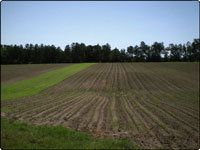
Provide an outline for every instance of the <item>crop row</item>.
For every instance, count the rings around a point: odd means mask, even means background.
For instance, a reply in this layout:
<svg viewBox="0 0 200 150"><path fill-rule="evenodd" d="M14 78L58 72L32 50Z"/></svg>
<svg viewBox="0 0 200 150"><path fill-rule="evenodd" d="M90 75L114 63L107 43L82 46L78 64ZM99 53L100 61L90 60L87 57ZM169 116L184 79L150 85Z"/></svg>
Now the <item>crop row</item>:
<svg viewBox="0 0 200 150"><path fill-rule="evenodd" d="M141 146L151 147L186 148L190 145L198 146L198 121L199 123L198 108L194 104L198 103L197 97L193 95L191 103L191 96L183 94L187 92L192 93L196 86L189 83L188 74L184 74L180 81L173 70L169 68L167 73L162 70L162 65L146 64L117 63L113 64L104 63L106 64L96 64L72 76L60 83L43 91L38 95L4 101L2 102L2 106L6 108L16 108L12 111L6 112L7 117L13 118L17 120L23 120L35 124L64 125L78 131L88 132L97 136L114 138L118 139L127 137ZM180 74L177 69L178 75Z"/></svg>

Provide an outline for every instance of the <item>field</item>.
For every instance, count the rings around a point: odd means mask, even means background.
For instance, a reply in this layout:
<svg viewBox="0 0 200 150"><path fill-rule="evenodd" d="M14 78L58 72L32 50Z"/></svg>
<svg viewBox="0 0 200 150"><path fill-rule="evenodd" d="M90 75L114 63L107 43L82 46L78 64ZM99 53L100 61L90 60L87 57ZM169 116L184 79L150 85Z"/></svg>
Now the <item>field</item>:
<svg viewBox="0 0 200 150"><path fill-rule="evenodd" d="M1 85L5 85L17 82L18 81L22 80L39 75L43 73L57 69L64 67L69 66L69 64L41 64L43 65L35 64L29 64L25 65L1 65Z"/></svg>
<svg viewBox="0 0 200 150"><path fill-rule="evenodd" d="M116 140L125 139L130 140L137 145L146 148L199 148L199 63L100 63L94 64L81 71L68 77L64 80L43 90L37 94L29 96L1 101L3 111L1 115L5 118L13 120L26 122L32 125L48 125L52 126L61 125L77 131L85 132L101 138L107 138Z"/></svg>
<svg viewBox="0 0 200 150"><path fill-rule="evenodd" d="M63 67L63 68L47 72L37 76L23 80L22 81L7 85L3 86L1 89L1 100L11 99L12 98L17 98L32 95L36 94L45 89L56 84L56 83L60 82L66 78L88 67L94 64L90 63L84 63L82 64L75 64L67 67Z"/></svg>
<svg viewBox="0 0 200 150"><path fill-rule="evenodd" d="M16 122L2 118L1 125L2 130L1 135L2 140L1 141L1 148L6 149L111 149L109 148L116 149L136 149L141 148L135 145L129 140L125 139L119 140L105 139L101 139L97 137L84 133L76 132L78 131L73 131L65 127L61 126L49 127L51 126L37 126L29 125L26 123L22 123Z"/></svg>

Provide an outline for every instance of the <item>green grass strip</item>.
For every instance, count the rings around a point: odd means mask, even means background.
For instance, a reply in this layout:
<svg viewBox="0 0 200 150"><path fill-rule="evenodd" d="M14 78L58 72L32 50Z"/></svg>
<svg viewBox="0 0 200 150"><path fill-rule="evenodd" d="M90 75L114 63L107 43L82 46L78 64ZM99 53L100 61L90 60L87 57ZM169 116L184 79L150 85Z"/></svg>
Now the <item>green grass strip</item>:
<svg viewBox="0 0 200 150"><path fill-rule="evenodd" d="M105 139L101 139L85 133L82 133L71 130L63 126L35 126L13 121L3 118L1 118L1 148L4 149L135 149L142 148L137 146L129 140L127 139L117 140Z"/></svg>
<svg viewBox="0 0 200 150"><path fill-rule="evenodd" d="M72 65L59 69L42 74L35 77L24 80L8 85L2 86L1 89L1 100L4 100L17 98L27 96L34 95L45 89L58 83L70 76L87 68L96 63L79 63L81 64L76 64Z"/></svg>

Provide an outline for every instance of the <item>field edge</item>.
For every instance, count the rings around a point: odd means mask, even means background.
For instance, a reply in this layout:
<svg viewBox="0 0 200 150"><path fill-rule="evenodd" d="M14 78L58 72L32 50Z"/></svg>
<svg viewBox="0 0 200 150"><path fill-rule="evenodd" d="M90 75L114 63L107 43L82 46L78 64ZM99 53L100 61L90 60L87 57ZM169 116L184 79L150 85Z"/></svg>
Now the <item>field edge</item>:
<svg viewBox="0 0 200 150"><path fill-rule="evenodd" d="M34 95L40 92L45 89L50 87L64 80L72 75L73 75L93 65L97 63L81 63L79 64L75 64L62 68L47 72L40 75L11 84L7 85L1 87L1 101L4 100L19 98L21 97Z"/></svg>
<svg viewBox="0 0 200 150"><path fill-rule="evenodd" d="M31 148L38 149L46 149L50 148L63 149L69 148L70 149L87 149L85 148L94 149L129 149L142 149L142 148L131 142L127 139L118 140L106 139L101 139L86 133L77 132L63 126L51 126L43 125L39 126L31 125L28 124L23 122L19 122L7 119L2 117L1 120L1 148L6 149L13 149L11 148L18 149L16 148L25 149Z"/></svg>

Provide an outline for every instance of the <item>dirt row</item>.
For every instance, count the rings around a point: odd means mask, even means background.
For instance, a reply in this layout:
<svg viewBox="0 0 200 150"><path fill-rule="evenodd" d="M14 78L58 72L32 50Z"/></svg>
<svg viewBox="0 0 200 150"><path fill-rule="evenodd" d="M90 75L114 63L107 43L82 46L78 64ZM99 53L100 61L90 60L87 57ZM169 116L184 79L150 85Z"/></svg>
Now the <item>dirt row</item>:
<svg viewBox="0 0 200 150"><path fill-rule="evenodd" d="M137 144L149 148L198 148L199 138L198 139L199 131L199 112L197 92L198 90L198 79L196 69L190 74L185 71L177 69L168 65L166 72L161 64L129 63L106 63L104 64L96 64L68 78L62 82L41 92L38 95L4 101L2 101L2 107L11 110L4 112L4 116L17 120L25 121L31 124L42 125L42 124L57 125L63 125L78 131L86 132L102 138L108 138L119 139L128 138ZM187 63L185 69L189 66Z"/></svg>
<svg viewBox="0 0 200 150"><path fill-rule="evenodd" d="M1 65L1 86L4 85L10 84L21 80L28 79L28 78L36 76L41 74L47 72L64 67L71 65L69 64L31 64L21 65L17 64L19 65Z"/></svg>

